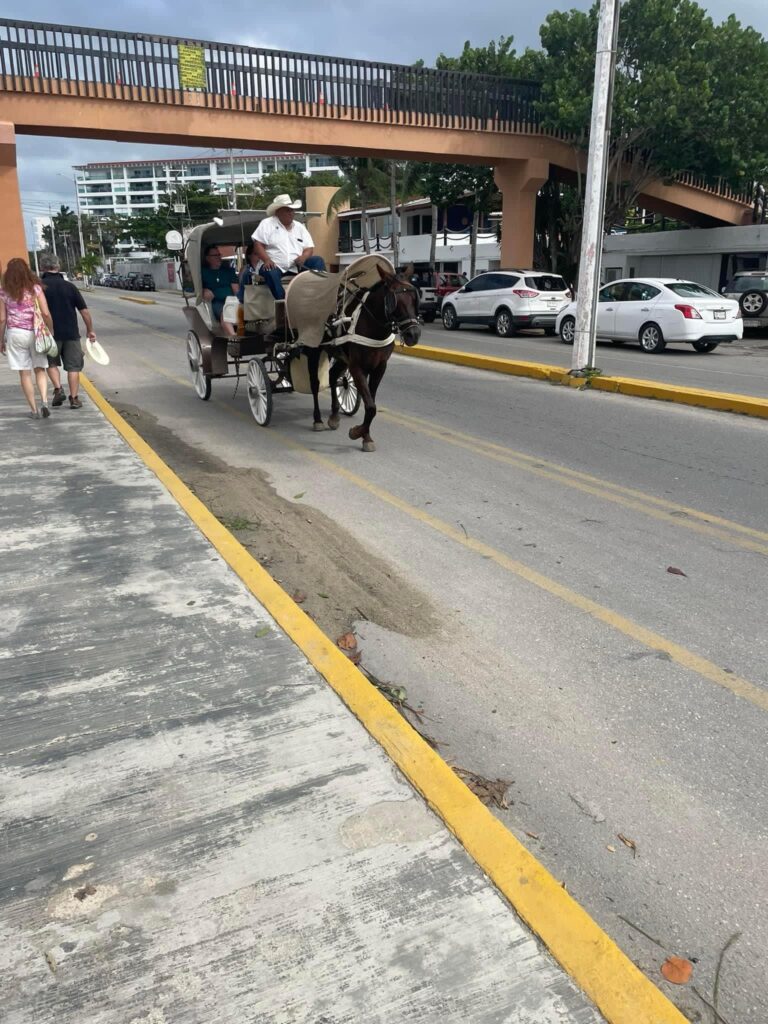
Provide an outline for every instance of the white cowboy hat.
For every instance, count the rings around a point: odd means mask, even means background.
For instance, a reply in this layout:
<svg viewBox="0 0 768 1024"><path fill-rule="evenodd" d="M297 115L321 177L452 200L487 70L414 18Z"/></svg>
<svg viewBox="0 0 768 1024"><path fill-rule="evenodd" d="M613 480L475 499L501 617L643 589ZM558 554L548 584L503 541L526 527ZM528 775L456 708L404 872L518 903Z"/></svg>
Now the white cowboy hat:
<svg viewBox="0 0 768 1024"><path fill-rule="evenodd" d="M110 357L100 343L95 338L92 342L89 338L86 342L86 351L89 357L101 365L109 365L110 361Z"/></svg>
<svg viewBox="0 0 768 1024"><path fill-rule="evenodd" d="M279 209L287 207L292 210L297 210L301 208L302 204L301 200L292 201L290 194L282 194L275 197L267 208L266 212L267 216L273 216Z"/></svg>

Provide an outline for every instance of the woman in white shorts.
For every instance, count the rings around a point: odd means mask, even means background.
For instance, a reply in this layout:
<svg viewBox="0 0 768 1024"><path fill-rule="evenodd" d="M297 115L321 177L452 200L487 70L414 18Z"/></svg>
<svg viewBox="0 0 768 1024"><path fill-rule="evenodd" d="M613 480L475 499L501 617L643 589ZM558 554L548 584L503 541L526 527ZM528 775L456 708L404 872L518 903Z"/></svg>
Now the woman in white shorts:
<svg viewBox="0 0 768 1024"><path fill-rule="evenodd" d="M21 387L31 411L29 416L47 418L50 414L47 403L47 355L38 353L35 348L34 314L36 303L49 330L53 333L53 323L42 287L26 262L18 257L10 260L3 276L0 291L0 352L7 355L9 368L19 372ZM33 372L41 400L40 412L37 407L33 379Z"/></svg>

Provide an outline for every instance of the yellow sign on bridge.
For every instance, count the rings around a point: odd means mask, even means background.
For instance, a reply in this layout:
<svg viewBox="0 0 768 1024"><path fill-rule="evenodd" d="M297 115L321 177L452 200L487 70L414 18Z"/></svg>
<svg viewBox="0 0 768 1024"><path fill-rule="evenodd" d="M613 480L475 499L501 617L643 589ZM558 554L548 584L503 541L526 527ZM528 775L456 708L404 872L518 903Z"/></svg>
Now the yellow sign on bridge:
<svg viewBox="0 0 768 1024"><path fill-rule="evenodd" d="M178 54L179 81L182 89L198 89L205 90L207 86L205 55L202 47L179 43L177 46Z"/></svg>

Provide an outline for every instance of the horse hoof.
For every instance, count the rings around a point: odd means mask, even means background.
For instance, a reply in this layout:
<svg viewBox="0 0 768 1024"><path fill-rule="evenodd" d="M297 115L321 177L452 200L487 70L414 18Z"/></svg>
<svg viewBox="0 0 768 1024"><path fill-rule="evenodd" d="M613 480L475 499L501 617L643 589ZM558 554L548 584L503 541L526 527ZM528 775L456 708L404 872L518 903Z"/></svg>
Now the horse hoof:
<svg viewBox="0 0 768 1024"><path fill-rule="evenodd" d="M312 430L316 432L323 431L327 428L323 422L314 422Z"/></svg>
<svg viewBox="0 0 768 1024"><path fill-rule="evenodd" d="M372 452L376 450L375 442L371 441L363 441L362 450L365 452Z"/></svg>
<svg viewBox="0 0 768 1024"><path fill-rule="evenodd" d="M332 416L327 420L327 425L330 430L338 430L340 423L340 418Z"/></svg>
<svg viewBox="0 0 768 1024"><path fill-rule="evenodd" d="M362 437L364 432L364 429L362 425L352 427L349 431L349 438L352 440L356 440Z"/></svg>

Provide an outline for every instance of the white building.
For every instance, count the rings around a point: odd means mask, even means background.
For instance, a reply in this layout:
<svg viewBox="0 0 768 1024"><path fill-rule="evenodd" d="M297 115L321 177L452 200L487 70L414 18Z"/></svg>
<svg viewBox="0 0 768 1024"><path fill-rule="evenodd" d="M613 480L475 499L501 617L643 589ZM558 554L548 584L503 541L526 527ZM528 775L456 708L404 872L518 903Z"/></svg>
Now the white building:
<svg viewBox="0 0 768 1024"><path fill-rule="evenodd" d="M368 233L371 250L379 252L398 266L429 264L432 228L432 207L429 199L417 199L404 204L400 211L400 235L397 259L393 261L391 211L389 207L378 207L368 210ZM435 270L470 273L470 227L471 215L468 209L458 204L447 210L447 218L440 210L436 239ZM362 236L362 216L360 210L349 210L339 213L339 247L338 258L340 266L346 266L365 251ZM476 259L476 272L498 269L500 265L500 245L493 219L486 218L478 232Z"/></svg>
<svg viewBox="0 0 768 1024"><path fill-rule="evenodd" d="M226 153L203 158L187 158L115 163L92 163L74 167L80 208L83 214L107 216L115 214L134 215L156 211L167 202L167 194L181 186L196 186L231 196L232 176L236 187L258 181L263 175L278 170L291 170L310 175L323 171L340 172L337 158L312 154L282 153L259 153L229 157Z"/></svg>
<svg viewBox="0 0 768 1024"><path fill-rule="evenodd" d="M31 222L32 232L32 239L33 247L37 252L46 248L46 243L44 239L43 232L44 228L51 227L52 222L50 217L33 217Z"/></svg>
<svg viewBox="0 0 768 1024"><path fill-rule="evenodd" d="M682 277L693 280L720 291L737 271L768 269L768 224L649 232L608 236L603 243L602 279L606 282L625 277Z"/></svg>

